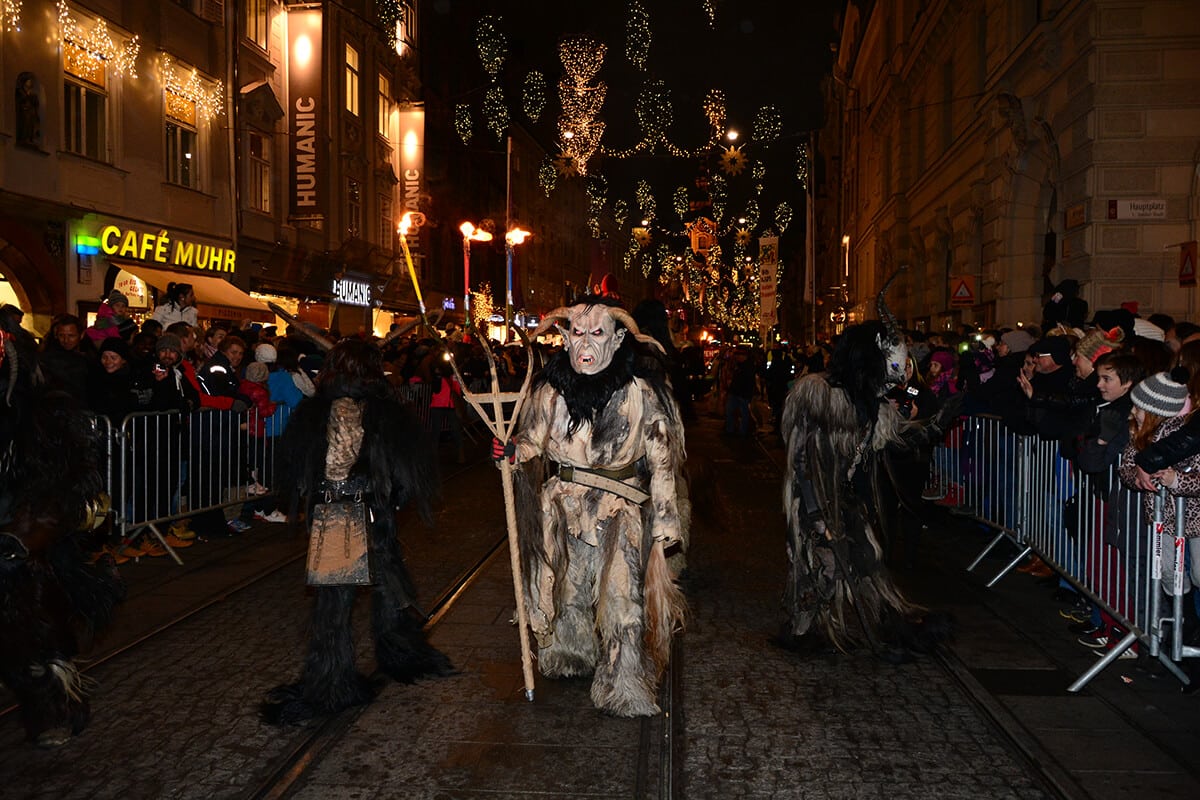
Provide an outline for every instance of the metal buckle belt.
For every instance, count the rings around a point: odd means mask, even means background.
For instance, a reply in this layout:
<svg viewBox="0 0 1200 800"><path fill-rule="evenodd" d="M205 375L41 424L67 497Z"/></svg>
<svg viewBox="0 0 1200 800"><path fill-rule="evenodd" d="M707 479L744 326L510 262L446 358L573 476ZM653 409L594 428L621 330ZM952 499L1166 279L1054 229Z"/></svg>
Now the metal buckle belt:
<svg viewBox="0 0 1200 800"><path fill-rule="evenodd" d="M569 483L574 480L574 475L577 471L596 475L613 480L623 481L638 475L636 463L632 463L618 469L590 468L578 467L568 464L563 464L559 462L550 461L550 473Z"/></svg>
<svg viewBox="0 0 1200 800"><path fill-rule="evenodd" d="M573 466L551 461L550 472L562 481L575 483L615 494L636 504L640 505L649 499L650 495L641 487L624 481L637 476L636 466L632 464L618 470L592 469ZM619 475L624 477L614 477Z"/></svg>

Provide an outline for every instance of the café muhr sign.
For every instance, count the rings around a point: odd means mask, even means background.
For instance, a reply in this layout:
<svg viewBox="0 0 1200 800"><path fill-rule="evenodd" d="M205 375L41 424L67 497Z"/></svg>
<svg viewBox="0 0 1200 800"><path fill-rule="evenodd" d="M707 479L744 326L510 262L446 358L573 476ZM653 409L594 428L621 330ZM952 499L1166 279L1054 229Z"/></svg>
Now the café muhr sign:
<svg viewBox="0 0 1200 800"><path fill-rule="evenodd" d="M231 273L235 271L236 259L236 250L182 238L174 238L164 229L156 233L122 229L114 224L102 228L98 236L77 236L76 249L79 254L84 255L103 253L110 256L173 267Z"/></svg>

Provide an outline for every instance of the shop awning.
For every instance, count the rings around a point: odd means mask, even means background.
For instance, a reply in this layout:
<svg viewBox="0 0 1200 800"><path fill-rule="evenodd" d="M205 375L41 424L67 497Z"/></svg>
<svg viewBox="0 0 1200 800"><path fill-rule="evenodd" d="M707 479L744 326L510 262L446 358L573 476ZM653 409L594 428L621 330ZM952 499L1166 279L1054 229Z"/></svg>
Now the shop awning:
<svg viewBox="0 0 1200 800"><path fill-rule="evenodd" d="M187 283L193 286L198 302L199 317L237 320L248 318L256 321L269 322L274 321L274 315L266 305L252 297L228 281L221 278L189 272L184 273L148 267L135 262L128 262L109 258L110 262L135 275L161 292L165 292L169 283Z"/></svg>

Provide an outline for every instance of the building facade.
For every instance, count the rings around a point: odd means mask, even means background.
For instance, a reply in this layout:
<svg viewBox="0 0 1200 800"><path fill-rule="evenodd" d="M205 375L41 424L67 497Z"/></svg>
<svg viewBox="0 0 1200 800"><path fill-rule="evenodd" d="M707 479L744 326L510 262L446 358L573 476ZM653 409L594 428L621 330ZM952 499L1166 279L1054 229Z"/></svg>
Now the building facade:
<svg viewBox="0 0 1200 800"><path fill-rule="evenodd" d="M816 191L814 246L818 290L831 310L828 331L839 308L850 323L869 315L874 294L894 268L910 266L889 297L898 315L915 328L946 329L962 324L1040 324L1043 305L1061 280L1075 279L1093 310L1134 302L1142 315L1161 311L1182 318L1197 318L1195 288L1179 287L1180 245L1196 239L1200 113L1200 8L1184 0L900 0L888 3L850 2L844 15L836 66L827 88L828 118L817 140L824 182Z"/></svg>

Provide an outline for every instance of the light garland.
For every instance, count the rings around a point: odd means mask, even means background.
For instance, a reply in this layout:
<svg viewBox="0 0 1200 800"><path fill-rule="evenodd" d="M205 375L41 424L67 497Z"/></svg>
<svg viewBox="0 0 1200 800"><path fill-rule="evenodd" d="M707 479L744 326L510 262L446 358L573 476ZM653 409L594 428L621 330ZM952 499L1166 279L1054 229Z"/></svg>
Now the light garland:
<svg viewBox="0 0 1200 800"><path fill-rule="evenodd" d="M0 8L0 32L12 30L10 31L20 32L20 18L22 7L22 0L4 0L2 8Z"/></svg>
<svg viewBox="0 0 1200 800"><path fill-rule="evenodd" d="M177 118L187 119L179 115L190 105L205 121L224 114L224 84L219 80L207 86L208 82L201 79L197 70L193 68L189 72L180 68L172 56L162 52L159 58L159 69L165 91L168 113Z"/></svg>
<svg viewBox="0 0 1200 800"><path fill-rule="evenodd" d="M587 224L594 238L600 238L601 234L600 220L607 198L608 184L606 178L599 174L594 174L587 177L585 181L585 190L588 200L588 213Z"/></svg>
<svg viewBox="0 0 1200 800"><path fill-rule="evenodd" d="M625 200L619 199L614 202L612 207L614 220L618 228L623 228L628 217L628 205Z"/></svg>
<svg viewBox="0 0 1200 800"><path fill-rule="evenodd" d="M769 144L778 139L782 131L782 118L777 110L772 105L765 105L759 109L754 120L753 131L754 139L763 144Z"/></svg>
<svg viewBox="0 0 1200 800"><path fill-rule="evenodd" d="M760 215L759 205L757 200L752 199L747 202L745 214L746 224L749 229L753 229L758 226Z"/></svg>
<svg viewBox="0 0 1200 800"><path fill-rule="evenodd" d="M469 104L461 103L455 106L454 127L464 144L469 144L473 134L473 125L470 108Z"/></svg>
<svg viewBox="0 0 1200 800"><path fill-rule="evenodd" d="M645 70L652 37L649 14L638 0L632 0L626 18L626 58L639 70Z"/></svg>
<svg viewBox="0 0 1200 800"><path fill-rule="evenodd" d="M544 109L546 101L546 81L541 72L532 71L527 74L524 82L523 109L526 116L533 122L537 122Z"/></svg>
<svg viewBox="0 0 1200 800"><path fill-rule="evenodd" d="M781 235L786 230L792 218L792 210L789 204L782 202L777 207L775 213L775 223Z"/></svg>
<svg viewBox="0 0 1200 800"><path fill-rule="evenodd" d="M480 19L476 26L475 37L480 60L485 71L493 81L497 80L507 55L507 40L500 28L502 22L501 18L491 15L486 15Z"/></svg>
<svg viewBox="0 0 1200 800"><path fill-rule="evenodd" d="M704 113L709 122L711 129L724 130L727 114L726 98L724 92L718 89L711 89L706 95L702 105Z"/></svg>
<svg viewBox="0 0 1200 800"><path fill-rule="evenodd" d="M559 56L567 76L558 83L562 111L558 122L559 144L561 157L573 163L578 174L586 174L588 161L599 147L606 125L597 117L606 98L607 88L604 83L589 84L602 65L606 50L606 46L586 38L578 37L565 40L559 45Z"/></svg>
<svg viewBox="0 0 1200 800"><path fill-rule="evenodd" d="M796 176L802 187L806 192L808 188L809 170L809 155L807 143L801 143L797 149L797 169Z"/></svg>
<svg viewBox="0 0 1200 800"><path fill-rule="evenodd" d="M711 29L715 29L715 0L703 0L703 9L708 19L708 24Z"/></svg>
<svg viewBox="0 0 1200 800"><path fill-rule="evenodd" d="M57 0L58 20L62 41L75 46L64 50L68 69L78 75L91 75L103 70L105 63L110 61L116 74L137 78L136 60L140 50L140 43L136 34L119 47L107 30L107 21L98 18L92 28L86 29L72 17L65 0Z"/></svg>
<svg viewBox="0 0 1200 800"><path fill-rule="evenodd" d="M673 197L673 207L677 215L682 219L687 215L690 210L690 206L687 187L680 186L675 189Z"/></svg>
<svg viewBox="0 0 1200 800"><path fill-rule="evenodd" d="M652 193L651 185L643 179L637 181L635 192L635 196L639 210L644 218L652 220L656 214L656 203Z"/></svg>
<svg viewBox="0 0 1200 800"><path fill-rule="evenodd" d="M504 100L503 91L500 86L495 85L488 89L484 100L483 111L489 128L496 137L498 141L502 140L510 122L508 110Z"/></svg>
<svg viewBox="0 0 1200 800"><path fill-rule="evenodd" d="M538 182L548 198L556 187L558 174L553 160L550 156L546 156L543 160L538 172Z"/></svg>

